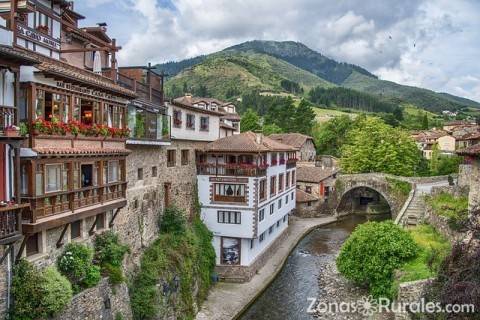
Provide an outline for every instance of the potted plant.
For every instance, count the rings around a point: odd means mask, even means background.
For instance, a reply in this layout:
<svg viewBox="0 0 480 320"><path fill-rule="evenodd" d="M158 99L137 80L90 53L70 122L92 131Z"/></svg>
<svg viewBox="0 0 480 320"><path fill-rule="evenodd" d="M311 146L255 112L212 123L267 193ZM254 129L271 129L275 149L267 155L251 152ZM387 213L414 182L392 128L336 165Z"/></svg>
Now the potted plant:
<svg viewBox="0 0 480 320"><path fill-rule="evenodd" d="M37 119L33 121L32 125L33 133L34 135L45 134L50 134L51 132L51 123L47 121L42 118L37 118Z"/></svg>
<svg viewBox="0 0 480 320"><path fill-rule="evenodd" d="M97 127L98 131L98 135L104 137L102 138L106 138L109 134L109 129L108 127L104 125L101 125Z"/></svg>
<svg viewBox="0 0 480 320"><path fill-rule="evenodd" d="M77 121L73 120L69 120L67 124L69 132L76 137L77 137L80 132L80 126L81 124Z"/></svg>
<svg viewBox="0 0 480 320"><path fill-rule="evenodd" d="M29 133L29 130L27 124L25 122L21 122L19 126L20 135L24 137Z"/></svg>
<svg viewBox="0 0 480 320"><path fill-rule="evenodd" d="M7 126L5 129L5 135L8 137L18 137L19 135L19 127L12 125L11 126Z"/></svg>

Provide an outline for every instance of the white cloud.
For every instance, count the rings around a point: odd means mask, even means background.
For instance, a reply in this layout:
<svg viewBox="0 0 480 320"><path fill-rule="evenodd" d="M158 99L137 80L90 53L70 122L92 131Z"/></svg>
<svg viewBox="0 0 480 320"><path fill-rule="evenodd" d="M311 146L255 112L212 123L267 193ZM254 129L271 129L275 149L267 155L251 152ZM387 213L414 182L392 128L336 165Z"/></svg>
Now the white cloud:
<svg viewBox="0 0 480 320"><path fill-rule="evenodd" d="M121 20L116 14L123 14L125 23L118 24L111 30L118 38L126 39L119 57L121 63L130 65L181 59L217 51L229 46L248 40L258 39L299 41L320 52L337 60L358 64L385 79L465 96L480 100L478 82L464 80L480 76L480 66L478 62L480 31L480 2L473 0L406 0L402 1L354 0L333 1L327 0L164 0L120 0L102 7L119 10L118 2L124 3L122 12L106 12L112 19ZM107 3L112 0L86 0L86 5Z"/></svg>

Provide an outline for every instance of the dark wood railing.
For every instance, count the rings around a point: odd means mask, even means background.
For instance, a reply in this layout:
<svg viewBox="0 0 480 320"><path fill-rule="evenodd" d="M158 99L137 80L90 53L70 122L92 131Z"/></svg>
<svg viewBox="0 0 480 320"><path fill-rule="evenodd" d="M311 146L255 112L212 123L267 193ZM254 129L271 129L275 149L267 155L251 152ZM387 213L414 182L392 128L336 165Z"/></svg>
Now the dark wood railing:
<svg viewBox="0 0 480 320"><path fill-rule="evenodd" d="M246 203L246 197L244 196L230 196L218 195L214 195L214 201L219 202L239 203Z"/></svg>
<svg viewBox="0 0 480 320"><path fill-rule="evenodd" d="M14 118L15 108L13 107L0 105L0 135L6 135L5 129L9 126L13 125L14 123Z"/></svg>
<svg viewBox="0 0 480 320"><path fill-rule="evenodd" d="M29 206L28 204L17 204L13 205L8 205L4 207L0 207L0 241L5 242L10 238L15 236L21 234L21 227L20 229L21 221L21 215L23 209Z"/></svg>
<svg viewBox="0 0 480 320"><path fill-rule="evenodd" d="M297 159L291 158L293 159L287 159L286 164L287 169L290 169L295 167L297 162Z"/></svg>
<svg viewBox="0 0 480 320"><path fill-rule="evenodd" d="M245 176L252 177L265 176L267 171L266 167L263 167L254 165L232 164L221 164L205 163L201 163L197 165L197 173L201 175L206 175L229 176Z"/></svg>
<svg viewBox="0 0 480 320"><path fill-rule="evenodd" d="M78 209L96 205L101 205L107 202L119 199L126 198L126 192L127 182L119 182L101 186L96 186L88 187L71 191L65 191L57 192L35 197L23 197L31 202L31 210L23 212L23 219L34 223L39 219L71 211L74 212Z"/></svg>

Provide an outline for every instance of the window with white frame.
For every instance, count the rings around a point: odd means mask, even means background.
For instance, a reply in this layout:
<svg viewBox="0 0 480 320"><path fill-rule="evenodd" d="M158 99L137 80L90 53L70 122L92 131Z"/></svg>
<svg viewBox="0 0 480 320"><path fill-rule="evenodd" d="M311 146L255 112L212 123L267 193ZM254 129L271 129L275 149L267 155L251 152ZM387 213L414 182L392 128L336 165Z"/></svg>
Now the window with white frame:
<svg viewBox="0 0 480 320"><path fill-rule="evenodd" d="M265 210L264 208L260 210L259 211L259 222L263 221L265 217Z"/></svg>
<svg viewBox="0 0 480 320"><path fill-rule="evenodd" d="M68 185L67 180L68 178L66 165L60 164L49 164L45 166L45 192L47 193L52 192L56 192L61 191L66 189Z"/></svg>
<svg viewBox="0 0 480 320"><path fill-rule="evenodd" d="M274 213L275 205L273 202L271 205L270 203L270 215L272 215Z"/></svg>

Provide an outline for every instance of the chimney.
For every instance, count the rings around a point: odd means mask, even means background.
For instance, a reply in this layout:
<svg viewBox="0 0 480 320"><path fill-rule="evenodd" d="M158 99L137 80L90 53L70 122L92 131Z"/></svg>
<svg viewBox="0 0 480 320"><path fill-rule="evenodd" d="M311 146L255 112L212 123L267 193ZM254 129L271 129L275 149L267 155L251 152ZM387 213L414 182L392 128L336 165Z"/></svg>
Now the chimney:
<svg viewBox="0 0 480 320"><path fill-rule="evenodd" d="M256 138L256 143L258 144L262 144L263 142L263 132L259 131L260 132L255 132Z"/></svg>

